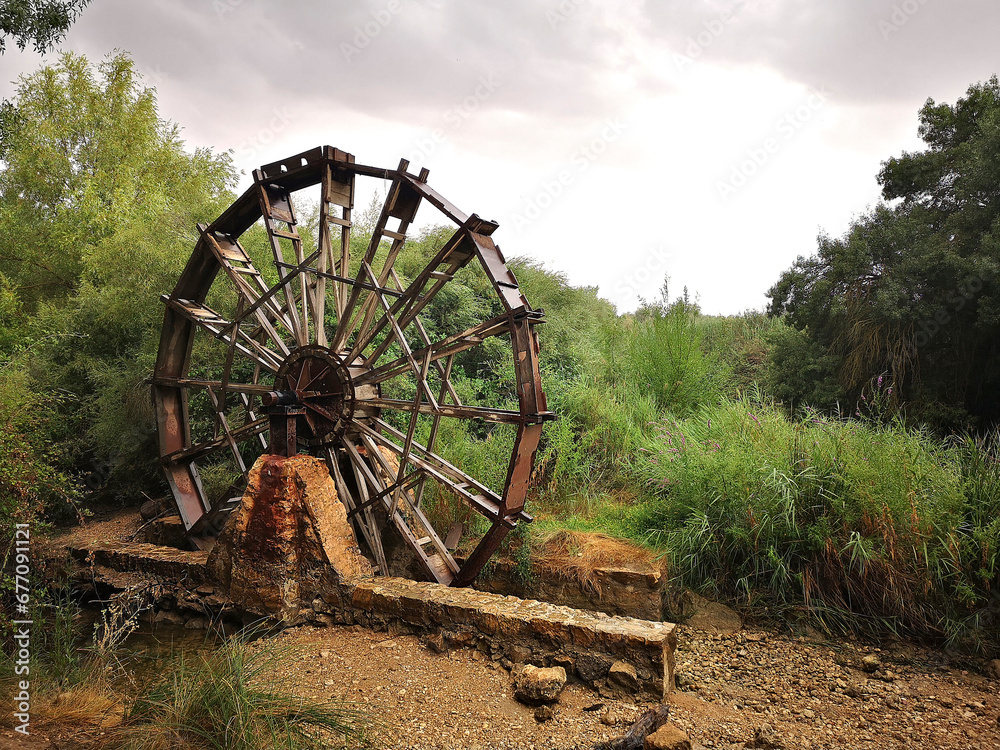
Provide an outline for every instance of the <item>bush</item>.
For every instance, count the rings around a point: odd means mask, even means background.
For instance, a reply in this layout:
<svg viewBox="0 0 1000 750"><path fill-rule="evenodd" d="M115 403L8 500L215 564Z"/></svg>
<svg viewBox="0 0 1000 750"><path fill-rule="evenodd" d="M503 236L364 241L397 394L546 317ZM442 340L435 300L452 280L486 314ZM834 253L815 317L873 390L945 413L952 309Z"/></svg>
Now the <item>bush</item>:
<svg viewBox="0 0 1000 750"><path fill-rule="evenodd" d="M926 433L869 421L828 420L811 413L791 421L771 403L727 400L683 420L666 418L638 468L656 498L630 508L623 525L631 537L668 552L672 568L690 587L711 589L749 605L766 604L781 611L802 610L826 629L843 631L884 630L941 638L955 635L956 623L988 605L992 577L996 575L996 528L988 514L1000 499L996 469L973 444L965 443L964 481L945 445Z"/></svg>

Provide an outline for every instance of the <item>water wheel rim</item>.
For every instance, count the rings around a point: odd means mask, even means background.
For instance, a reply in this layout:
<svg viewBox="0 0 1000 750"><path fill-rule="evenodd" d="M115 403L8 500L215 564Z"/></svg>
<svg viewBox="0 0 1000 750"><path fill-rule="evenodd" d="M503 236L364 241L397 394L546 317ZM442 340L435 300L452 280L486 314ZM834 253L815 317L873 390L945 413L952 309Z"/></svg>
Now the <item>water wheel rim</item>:
<svg viewBox="0 0 1000 750"><path fill-rule="evenodd" d="M467 586L512 527L529 520L524 507L543 422L550 418L541 384L536 327L543 315L530 307L491 236L498 225L464 213L427 185L427 171L411 175L404 159L395 170L360 165L347 153L326 145L255 170L253 185L210 225L199 225L200 237L172 293L163 297L166 309L152 385L161 462L186 529L205 534L205 521L227 498L207 498L198 468L199 461L219 451L230 451L246 479L240 445L250 440L263 441L268 421L251 407L265 390L305 383L287 381L293 367L308 355L317 371L326 362L339 373L323 383L327 393L298 389L315 395L314 422L303 435L312 452L325 458L339 490L348 488L341 460L347 456L356 486L385 504L391 518L397 509L414 511L409 494L430 480L439 483L489 522L489 528L465 562L459 566L428 522L424 545L438 557L432 565L422 559L435 581ZM434 442L440 419L476 419L513 425L516 429L502 493L495 492L436 453ZM510 337L518 410L466 406L459 401L449 378L454 357L494 336ZM463 266L478 259L504 312L456 334L431 341L420 320L420 313ZM457 228L415 278L404 284L394 268L409 225L420 205L430 205ZM350 258L351 215L357 177L383 179L390 184L369 247L360 260ZM307 255L299 234L291 193L320 186L320 225L316 251ZM199 379L190 371L196 336L207 334L226 347L226 364L219 381ZM273 252L270 284L238 241L252 225L262 220ZM216 413L212 438L194 438L189 403L194 392L206 393ZM220 277L236 292L237 306L230 320L206 305L210 291ZM383 398L381 384L410 372L417 385L413 401ZM379 532L362 507L351 513L370 546ZM434 424L428 446L414 439L414 424L428 416ZM244 403L242 425L227 424L231 398ZM410 416L408 430L401 430L382 417L388 411ZM234 380L232 365L253 366L253 377ZM384 240L390 243L382 268L374 262ZM441 387L436 393L428 386L432 368ZM328 333L327 308L332 309L336 326ZM406 519L395 522L405 537L409 533ZM376 560L385 573L385 559Z"/></svg>

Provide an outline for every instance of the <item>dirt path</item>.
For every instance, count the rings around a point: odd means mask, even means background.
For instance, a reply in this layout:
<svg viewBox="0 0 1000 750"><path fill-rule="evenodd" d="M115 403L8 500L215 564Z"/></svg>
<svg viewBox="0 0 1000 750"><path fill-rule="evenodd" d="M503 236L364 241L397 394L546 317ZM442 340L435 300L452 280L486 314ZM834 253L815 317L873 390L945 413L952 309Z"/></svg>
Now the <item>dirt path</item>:
<svg viewBox="0 0 1000 750"><path fill-rule="evenodd" d="M1000 747L1000 699L997 682L934 664L934 653L904 649L894 654L871 652L848 645L809 644L764 632L746 631L726 636L683 630L677 668L684 686L670 698L672 720L705 748L741 748L761 731L774 748L940 748L944 750L995 750ZM277 637L281 650L287 649L289 672L304 694L319 698L335 697L357 702L384 721L388 747L417 749L588 748L599 740L619 735L645 706L604 699L576 684L566 687L551 721L539 723L530 709L512 700L509 672L480 654L464 650L434 654L412 636L395 637L354 628L297 628ZM865 655L878 657L881 665L871 675L859 667Z"/></svg>
<svg viewBox="0 0 1000 750"><path fill-rule="evenodd" d="M884 653L845 642L823 644L794 639L762 630L745 629L726 636L680 627L677 658L678 690L670 697L672 720L706 748L741 748L750 741L755 747L857 749L939 748L943 750L1000 750L1000 683L947 665L938 652L902 647ZM536 722L533 710L512 700L509 671L481 654L465 650L435 654L412 636L393 637L353 628L295 628L278 636L277 645L287 654L288 674L303 694L319 698L341 698L358 704L384 723L387 747L431 749L588 748L601 739L620 735L645 706L605 699L572 682L564 691L552 720ZM47 726L26 745L10 731L0 731L0 750L10 747L79 747L80 743ZM101 539L126 537L139 526L135 513L114 515L107 525L90 524L73 532L74 537L98 534ZM865 655L877 659L869 662L870 673L861 666Z"/></svg>

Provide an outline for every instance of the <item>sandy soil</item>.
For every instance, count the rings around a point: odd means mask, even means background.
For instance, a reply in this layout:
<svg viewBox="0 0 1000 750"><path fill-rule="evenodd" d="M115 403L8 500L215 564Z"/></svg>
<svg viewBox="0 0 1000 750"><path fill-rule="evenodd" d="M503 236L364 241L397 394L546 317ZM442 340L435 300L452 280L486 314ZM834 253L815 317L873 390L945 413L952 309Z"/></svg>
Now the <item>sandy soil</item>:
<svg viewBox="0 0 1000 750"><path fill-rule="evenodd" d="M696 742L708 748L741 748L762 732L775 746L787 748L935 748L961 750L995 750L1000 747L1000 699L997 682L945 666L933 652L904 648L892 653L845 644L808 643L757 630L720 635L683 629L677 669L685 686L670 697L672 720ZM537 722L531 709L512 700L510 675L501 665L476 652L433 653L412 636L391 637L354 628L299 628L279 635L276 642L287 658L288 672L304 694L316 698L336 698L356 702L383 719L388 747L426 750L432 748L589 748L597 741L622 734L646 705L607 700L578 685L568 685L550 722ZM864 656L874 656L880 664L872 674L860 667Z"/></svg>
<svg viewBox="0 0 1000 750"><path fill-rule="evenodd" d="M843 641L826 643L796 639L770 631L747 629L724 635L681 627L677 666L679 687L670 698L672 720L705 748L743 748L746 742L758 747L793 748L1000 750L1000 683L948 663L942 654L905 645L883 651ZM393 636L354 628L297 628L278 635L275 643L286 662L284 672L303 695L356 702L381 723L387 748L433 749L590 748L595 742L622 734L646 705L609 700L570 682L549 721L536 721L533 710L513 700L510 673L484 655L463 649L438 655L411 636ZM55 728L41 727L26 741L8 729L0 730L0 748L80 748L88 738ZM140 524L132 510L105 522L74 530L60 542L129 538Z"/></svg>

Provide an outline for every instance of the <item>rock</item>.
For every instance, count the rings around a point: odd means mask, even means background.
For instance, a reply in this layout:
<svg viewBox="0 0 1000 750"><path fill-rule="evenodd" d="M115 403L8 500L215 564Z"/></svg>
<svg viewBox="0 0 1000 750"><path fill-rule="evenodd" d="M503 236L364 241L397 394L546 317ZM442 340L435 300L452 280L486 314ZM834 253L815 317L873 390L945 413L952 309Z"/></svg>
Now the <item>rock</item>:
<svg viewBox="0 0 1000 750"><path fill-rule="evenodd" d="M678 689L696 690L698 687L697 681L690 675L686 673L675 672L675 684Z"/></svg>
<svg viewBox="0 0 1000 750"><path fill-rule="evenodd" d="M641 688L635 667L627 662L623 661L616 661L611 667L608 674L608 679L609 687L615 687L619 688L624 692L631 695L638 692Z"/></svg>
<svg viewBox="0 0 1000 750"><path fill-rule="evenodd" d="M688 736L682 730L671 724L665 724L655 732L645 737L643 744L643 750L692 750L692 743Z"/></svg>
<svg viewBox="0 0 1000 750"><path fill-rule="evenodd" d="M743 625L741 616L730 608L720 603L711 601L691 591L686 591L681 597L681 613L686 619L686 625L695 630L727 634L734 633L741 629Z"/></svg>
<svg viewBox="0 0 1000 750"><path fill-rule="evenodd" d="M601 714L600 721L602 725L609 726L613 726L618 723L618 717L612 710L608 709Z"/></svg>
<svg viewBox="0 0 1000 750"><path fill-rule="evenodd" d="M537 707L534 712L534 719L540 723L551 720L554 716L554 710L552 706L547 704L544 704Z"/></svg>
<svg viewBox="0 0 1000 750"><path fill-rule="evenodd" d="M476 636L474 632L470 630L461 630L459 631L442 631L442 635L448 647L454 647L459 648L471 646L475 641Z"/></svg>
<svg viewBox="0 0 1000 750"><path fill-rule="evenodd" d="M566 671L561 667L540 668L533 665L526 665L514 674L514 695L517 700L530 705L541 703L550 703L558 700L560 694L566 683Z"/></svg>
<svg viewBox="0 0 1000 750"><path fill-rule="evenodd" d="M443 653L448 650L444 637L441 633L436 633L426 636L423 640L425 646L434 653Z"/></svg>
<svg viewBox="0 0 1000 750"><path fill-rule="evenodd" d="M607 676L612 665L612 660L599 653L584 652L579 654L576 660L576 672L580 679L586 682L590 682Z"/></svg>
<svg viewBox="0 0 1000 750"><path fill-rule="evenodd" d="M175 507L172 498L164 497L153 499L144 502L140 507L140 515L145 520L150 520L160 515L166 510Z"/></svg>
<svg viewBox="0 0 1000 750"><path fill-rule="evenodd" d="M994 659L987 665L986 674L993 679L1000 681L1000 659Z"/></svg>
<svg viewBox="0 0 1000 750"><path fill-rule="evenodd" d="M153 624L164 624L182 626L185 624L185 618L181 615L179 613L167 610L159 610L153 619Z"/></svg>
<svg viewBox="0 0 1000 750"><path fill-rule="evenodd" d="M756 731L753 739L744 746L747 748L754 748L762 750L779 750L784 747L780 738L776 731L770 724L763 723Z"/></svg>
<svg viewBox="0 0 1000 750"><path fill-rule="evenodd" d="M861 661L861 668L867 673L874 673L880 668L881 664L880 660L875 654L867 654Z"/></svg>
<svg viewBox="0 0 1000 750"><path fill-rule="evenodd" d="M532 656L532 649L521 645L514 645L509 648L507 655L511 662L515 664L524 664L529 663Z"/></svg>
<svg viewBox="0 0 1000 750"><path fill-rule="evenodd" d="M287 622L299 620L300 610L311 609L312 601L319 591L335 589L336 583L373 575L373 566L361 553L329 472L324 461L307 455L288 457L265 455L259 458L250 471L247 489L237 511L230 515L206 563L213 581L244 609L257 615L278 616Z"/></svg>
<svg viewBox="0 0 1000 750"><path fill-rule="evenodd" d="M560 666L565 670L568 676L573 674L575 670L575 659L569 655L563 654L556 654L552 659L551 666Z"/></svg>
<svg viewBox="0 0 1000 750"><path fill-rule="evenodd" d="M844 695L857 699L861 697L865 691L864 690L864 686L859 683L851 682L847 686L843 691Z"/></svg>

